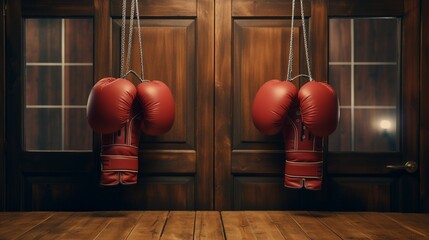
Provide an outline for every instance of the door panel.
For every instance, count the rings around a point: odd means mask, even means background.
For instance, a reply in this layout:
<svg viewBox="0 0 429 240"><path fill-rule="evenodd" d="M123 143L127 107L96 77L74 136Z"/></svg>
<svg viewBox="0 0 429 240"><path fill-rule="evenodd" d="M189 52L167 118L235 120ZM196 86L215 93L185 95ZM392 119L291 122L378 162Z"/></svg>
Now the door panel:
<svg viewBox="0 0 429 240"><path fill-rule="evenodd" d="M403 164L409 160L418 161L416 140L418 125L417 117L418 95L418 53L418 28L418 1L400 1L394 6L386 1L385 5L368 1L342 1L335 4L331 1L305 1L304 7L310 28L313 77L318 81L329 81L339 95L341 119L336 132L324 141L325 165L323 191L290 190L283 187L284 153L281 136L267 137L258 132L251 121L251 108L254 95L263 83L273 78L284 79L288 56L291 5L289 1L258 1L224 0L216 3L216 11L224 13L216 19L216 68L215 136L216 192L215 209L327 209L338 210L409 211L417 208L417 175L403 171L393 171L385 166L389 164ZM306 73L301 28L295 24L295 59L294 74ZM298 87L304 83L302 79L294 84Z"/></svg>
<svg viewBox="0 0 429 240"><path fill-rule="evenodd" d="M100 135L94 135L86 122L85 108L89 91L94 83L104 77L119 75L120 55L121 7L122 1L82 1L72 3L57 1L49 6L47 1L36 2L23 0L10 3L9 12L18 14L7 15L9 25L23 21L23 25L18 24L12 28L8 44L11 53L17 53L26 64L22 66L9 62L7 89L9 98L8 109L26 109L23 113L16 111L9 116L7 137L11 140L7 144L10 151L7 157L9 189L22 189L22 191L8 191L8 210L78 210L101 209L111 210L132 209L162 209L175 210L211 209L213 205L213 173L212 169L213 129L213 90L213 24L214 4L207 0L190 1L176 0L154 2L140 1L141 28L134 24L131 68L140 73L140 66L137 34L142 33L145 79L160 80L169 86L174 96L176 112L174 125L169 132L159 137L142 136L139 148L139 179L137 185L127 186L102 187L98 185L99 167ZM133 83L138 84L137 78L128 77ZM79 25L81 20L86 18L89 22ZM82 40L90 36L89 45ZM79 3L89 8L83 11ZM19 39L23 39L26 44L21 44Z"/></svg>

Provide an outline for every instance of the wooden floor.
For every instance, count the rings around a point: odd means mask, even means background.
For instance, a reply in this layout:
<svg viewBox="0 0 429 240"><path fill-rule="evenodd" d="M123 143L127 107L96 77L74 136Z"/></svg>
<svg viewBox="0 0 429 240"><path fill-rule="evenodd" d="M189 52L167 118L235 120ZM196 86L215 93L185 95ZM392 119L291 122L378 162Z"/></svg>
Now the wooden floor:
<svg viewBox="0 0 429 240"><path fill-rule="evenodd" d="M225 211L221 212L213 211L132 211L128 212L0 212L0 239L115 239L235 239L327 239L331 240L340 239L429 239L429 214L376 213L368 212L351 213L329 212L245 211Z"/></svg>

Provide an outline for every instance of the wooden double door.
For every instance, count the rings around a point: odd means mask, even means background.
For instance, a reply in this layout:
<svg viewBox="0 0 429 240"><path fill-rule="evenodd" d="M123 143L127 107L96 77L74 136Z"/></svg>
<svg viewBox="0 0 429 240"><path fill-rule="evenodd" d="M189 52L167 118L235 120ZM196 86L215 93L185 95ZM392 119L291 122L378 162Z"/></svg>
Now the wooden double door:
<svg viewBox="0 0 429 240"><path fill-rule="evenodd" d="M134 24L134 37L139 30L142 34L145 78L163 80L173 92L176 109L175 123L168 133L159 137L142 136L139 153L139 183L132 186L102 187L98 185L100 140L86 124L85 113L86 98L94 82L104 77L118 75L120 60L121 0L37 1L7 1L6 24L6 126L5 130L6 210L95 210L146 209L192 210L197 209L286 209L414 211L418 209L419 185L418 170L410 172L388 169L386 165L402 166L408 161L419 163L418 147L419 117L419 40L420 2L415 0L383 4L377 2L306 0L303 7L310 34L309 39L313 76L317 80L330 82L339 93L342 119L336 132L324 140L325 162L323 191L315 191L287 189L283 186L284 150L281 135L268 137L258 132L251 121L251 105L256 91L267 79L285 79L289 49L291 1L193 0L140 1L141 29ZM301 21L295 21L294 74L306 71ZM131 67L139 71L138 41L134 38ZM379 127L379 121L389 121L389 128ZM298 87L306 82L304 78L293 82Z"/></svg>

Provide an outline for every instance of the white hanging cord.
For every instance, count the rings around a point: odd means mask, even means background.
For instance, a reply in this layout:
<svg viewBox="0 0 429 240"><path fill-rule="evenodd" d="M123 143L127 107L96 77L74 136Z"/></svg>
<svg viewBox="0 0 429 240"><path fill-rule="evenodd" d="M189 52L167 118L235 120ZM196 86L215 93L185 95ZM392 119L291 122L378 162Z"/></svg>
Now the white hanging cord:
<svg viewBox="0 0 429 240"><path fill-rule="evenodd" d="M120 69L120 75L121 77L124 73L124 67L125 43L125 29L126 9L126 0L123 0L122 7L122 19L121 38L121 50Z"/></svg>
<svg viewBox="0 0 429 240"><path fill-rule="evenodd" d="M304 74L300 74L294 77L292 77L293 64L294 59L293 54L293 50L294 40L293 42L294 34L294 18L295 0L292 0L292 8L291 25L290 38L289 55L287 73L287 79L288 81L292 81L298 77L308 77L310 81L314 81L313 80L311 72L310 61L308 50L308 44L307 42L306 31L304 13L303 4L302 0L300 0L301 17L302 21L303 32L306 61L307 65L308 75Z"/></svg>
<svg viewBox="0 0 429 240"><path fill-rule="evenodd" d="M293 62L293 50L294 32L294 16L295 4L295 0L292 0L292 12L291 21L291 25L290 29L291 29L290 33L290 37L289 54L288 63L287 76L287 80L292 81L291 74L292 76Z"/></svg>
<svg viewBox="0 0 429 240"><path fill-rule="evenodd" d="M137 77L141 82L149 80L143 80L144 78L143 60L142 45L141 34L139 14L138 0L132 0L131 2L130 25L129 30L128 41L127 58L125 64L125 44L126 12L126 0L123 0L122 9L122 18L121 41L121 61L120 78L124 78L131 73ZM141 70L142 76L138 75L134 70L130 69L131 60L131 56L132 40L133 34L134 12L136 15L138 28L139 48L140 58ZM126 64L126 69L125 67Z"/></svg>
<svg viewBox="0 0 429 240"><path fill-rule="evenodd" d="M310 60L308 48L308 43L306 35L306 27L305 23L304 14L303 2L304 1L300 0L301 11L301 15L303 30L304 43L306 58L308 72L308 76L311 82L313 80L311 70L310 64Z"/></svg>
<svg viewBox="0 0 429 240"><path fill-rule="evenodd" d="M138 31L139 47L140 56L141 72L141 78L144 79L144 70L143 59L143 55L142 50L143 52L142 44L141 29L140 25L139 12L138 0L135 0L136 6L137 23L138 27Z"/></svg>
<svg viewBox="0 0 429 240"><path fill-rule="evenodd" d="M131 1L131 5L130 22L128 40L128 46L127 57L126 72L128 72L130 70L131 56L132 38L133 36L133 28L134 18L135 2L133 1Z"/></svg>

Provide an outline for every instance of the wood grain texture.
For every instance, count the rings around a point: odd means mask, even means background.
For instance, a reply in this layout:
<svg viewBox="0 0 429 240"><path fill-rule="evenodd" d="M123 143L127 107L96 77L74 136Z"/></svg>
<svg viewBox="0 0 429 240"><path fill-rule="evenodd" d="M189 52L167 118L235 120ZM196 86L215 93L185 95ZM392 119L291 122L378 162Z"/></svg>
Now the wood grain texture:
<svg viewBox="0 0 429 240"><path fill-rule="evenodd" d="M1 172L0 179L0 211L5 210L6 200L6 185L5 162L5 112L6 114L5 105L5 83L6 79L5 72L5 48L1 47L0 50L0 97L0 157L0 174ZM4 46L5 42L5 19L3 16L0 20L0 46ZM0 0L1 14L5 14L4 9L5 4L4 0Z"/></svg>
<svg viewBox="0 0 429 240"><path fill-rule="evenodd" d="M198 0L140 0L139 3L139 12L141 16L154 16L187 17L193 17L197 16L197 5ZM111 16L116 17L121 17L122 13L122 0L111 0ZM128 2L128 7L130 6L130 2ZM129 10L127 14L128 16L130 11Z"/></svg>
<svg viewBox="0 0 429 240"><path fill-rule="evenodd" d="M78 16L92 16L94 13L94 7L93 0L57 0L59 1L41 0L36 1L28 0L22 0L22 15L26 17L41 17L46 16L55 17Z"/></svg>
<svg viewBox="0 0 429 240"><path fill-rule="evenodd" d="M403 162L410 160L414 160L418 161L419 157L419 115L420 108L419 95L420 85L419 87L420 67L419 63L420 49L419 42L421 38L420 29L420 1L416 0L404 1L404 16L402 24L402 34L403 38L402 43L402 63L404 63L402 71L402 113L402 125L407 127L402 140ZM401 189L402 193L409 197L405 199L402 204L404 211L417 211L419 203L418 191L418 187L416 183L417 175L405 177L404 187Z"/></svg>
<svg viewBox="0 0 429 240"><path fill-rule="evenodd" d="M197 10L197 17L198 21L196 33L201 33L197 39L197 45L196 54L197 60L196 65L196 85L195 85L197 101L195 109L197 115L196 126L197 172L195 178L197 184L196 189L196 204L195 208L201 210L210 210L214 209L214 192L213 188L214 184L214 173L213 169L214 165L214 124L215 120L214 109L214 88L215 84L214 75L214 53L215 49L214 36L215 29L214 18L215 11L214 1L208 0L199 0Z"/></svg>
<svg viewBox="0 0 429 240"><path fill-rule="evenodd" d="M219 212L215 211L197 211L195 216L194 239L208 239L206 240L215 239L225 239L221 216Z"/></svg>
<svg viewBox="0 0 429 240"><path fill-rule="evenodd" d="M354 16L358 17L379 16L401 16L404 11L404 5L402 0L389 1L389 5L382 1L362 0L329 0L328 3L328 15L333 16Z"/></svg>
<svg viewBox="0 0 429 240"><path fill-rule="evenodd" d="M333 212L281 211L142 211L100 211L98 212L0 212L0 231L2 239L129 239L209 239L213 240L236 239L290 239L295 240L318 239L428 239L427 225L429 221L429 214L384 213L378 212Z"/></svg>
<svg viewBox="0 0 429 240"><path fill-rule="evenodd" d="M141 216L129 235L126 239L160 239L161 236L164 230L165 225L169 215L167 211L147 211L143 212Z"/></svg>
<svg viewBox="0 0 429 240"><path fill-rule="evenodd" d="M232 210L232 197L233 193L232 176L229 170L231 165L231 154L230 150L232 145L232 140L229 135L232 124L231 100L232 72L231 61L232 42L231 0L220 0L215 2L215 54L214 79L215 83L214 88L215 106L214 110L215 114L214 126L215 130L214 139L214 155L215 159L214 166L215 177L214 194L214 209L219 210Z"/></svg>
<svg viewBox="0 0 429 240"><path fill-rule="evenodd" d="M274 0L269 1L257 0L232 0L232 16L237 17L259 17L263 16L265 17L269 16L278 17L291 16L292 6L292 1ZM310 0L304 0L304 11L307 17L310 15L310 6L311 4ZM299 4L298 0L295 6L295 14L298 14L300 11Z"/></svg>
<svg viewBox="0 0 429 240"><path fill-rule="evenodd" d="M299 225L303 232L305 232L307 236L311 239L320 239L320 240L324 239L328 240L329 239L333 240L336 239L342 239L330 229L328 228L316 218L315 218L307 212L292 212L291 215L292 219Z"/></svg>
<svg viewBox="0 0 429 240"><path fill-rule="evenodd" d="M12 213L0 213L0 226L4 226L0 228L0 236L4 239L15 239L51 217L55 214L47 212L20 213Z"/></svg>
<svg viewBox="0 0 429 240"><path fill-rule="evenodd" d="M145 220L149 217L154 214L139 212L106 212L99 217L104 217L108 218L108 221L104 228L98 233L94 239L105 240L115 240L128 239L132 239L131 234L136 231L138 224L140 224L142 217L146 217ZM148 237L143 239L149 239Z"/></svg>
<svg viewBox="0 0 429 240"><path fill-rule="evenodd" d="M183 211L173 211L169 212L168 219L162 233L161 239L191 239L193 238L195 218L195 212Z"/></svg>
<svg viewBox="0 0 429 240"><path fill-rule="evenodd" d="M420 109L420 179L420 202L421 210L425 212L429 212L429 175L427 174L429 171L429 142L425 140L429 138L429 108L428 104L421 104ZM426 66L429 66L429 38L428 34L422 34L421 39L421 63L420 67L421 73L420 87L421 85L420 96L420 102L425 103L429 102L429 94L425 94L429 88L429 68ZM421 32L429 28L429 1L421 1L422 10L421 11Z"/></svg>

